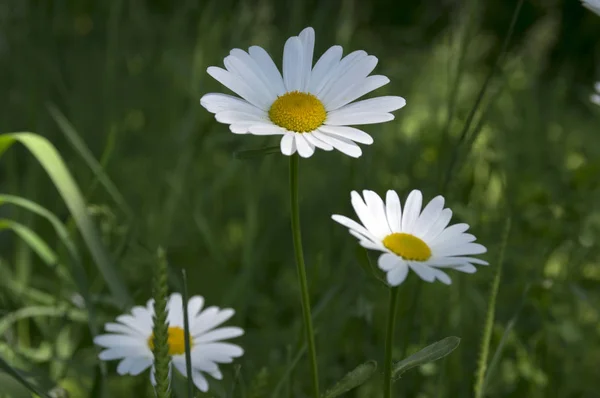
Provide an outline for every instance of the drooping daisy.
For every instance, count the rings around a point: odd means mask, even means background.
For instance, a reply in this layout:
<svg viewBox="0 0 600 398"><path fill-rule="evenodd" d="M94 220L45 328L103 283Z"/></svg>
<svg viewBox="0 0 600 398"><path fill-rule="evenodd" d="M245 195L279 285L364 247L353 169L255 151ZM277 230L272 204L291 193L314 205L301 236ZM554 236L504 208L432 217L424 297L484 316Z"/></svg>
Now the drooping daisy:
<svg viewBox="0 0 600 398"><path fill-rule="evenodd" d="M596 105L600 105L600 82L598 82L594 84L595 93L591 94L590 98L591 102L595 103Z"/></svg>
<svg viewBox="0 0 600 398"><path fill-rule="evenodd" d="M232 362L234 358L243 356L243 349L236 345L221 341L243 335L243 330L238 327L217 327L234 315L234 309L222 309L213 306L203 309L204 298L200 296L192 296L188 302L187 307L189 322L192 369L192 379L197 388L204 392L208 391L208 382L204 374L208 374L219 381L222 377L218 364ZM105 330L111 334L98 335L94 339L95 344L105 348L99 355L100 360L120 360L116 371L121 375L137 375L152 366L151 381L154 386L153 328L154 300L148 300L146 307L138 306L133 307L130 314L117 316L115 323L106 323ZM168 340L171 363L182 375L187 376L185 354L185 339L182 300L181 294L173 293L167 303L168 319Z"/></svg>
<svg viewBox="0 0 600 398"><path fill-rule="evenodd" d="M204 95L200 101L201 105L214 114L217 121L230 125L230 129L234 134L283 135L280 143L282 154L291 155L297 151L301 157L311 157L316 147L327 151L336 149L352 157L359 157L362 152L357 143L370 144L374 141L370 135L359 129L350 126L387 122L394 119L394 115L390 113L403 107L407 102L399 96L386 96L351 102L390 82L387 77L379 75L369 76L377 64L378 59L362 50L355 51L342 58L342 46L330 47L313 66L314 30L310 27L305 29L297 36L290 37L285 44L283 58L283 77L267 52L259 46L251 46L247 52L234 48L224 60L225 69L210 66L207 71L212 77L241 97L212 93Z"/></svg>
<svg viewBox="0 0 600 398"><path fill-rule="evenodd" d="M418 190L414 190L409 194L403 210L397 192L388 190L385 203L374 191L364 190L362 198L356 190L351 193L351 203L362 225L342 215L332 215L333 220L347 227L352 235L359 239L359 243L366 248L383 252L378 259L378 266L386 272L388 284L398 286L404 281L410 268L421 278L429 283L438 280L449 285L452 279L441 269L449 268L468 273L474 273L476 269L473 264L488 265L486 261L468 256L487 252L486 247L474 242L476 237L466 232L469 226L463 223L448 226L453 212L449 208L444 209L444 198L440 195L431 200L421 212L423 194Z"/></svg>
<svg viewBox="0 0 600 398"><path fill-rule="evenodd" d="M600 0L582 0L582 5L586 8L600 16Z"/></svg>

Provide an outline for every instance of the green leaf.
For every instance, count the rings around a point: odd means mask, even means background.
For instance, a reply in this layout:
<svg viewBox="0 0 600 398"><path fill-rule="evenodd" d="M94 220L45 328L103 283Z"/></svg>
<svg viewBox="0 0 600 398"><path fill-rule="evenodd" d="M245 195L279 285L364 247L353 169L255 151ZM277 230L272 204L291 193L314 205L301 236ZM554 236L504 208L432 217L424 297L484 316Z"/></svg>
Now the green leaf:
<svg viewBox="0 0 600 398"><path fill-rule="evenodd" d="M79 309L71 308L43 307L45 306L31 306L29 307L21 308L13 312L5 314L0 320L0 335L2 335L16 322L21 319L24 319L36 317L53 317L64 318L74 322L87 322L87 316L85 312Z"/></svg>
<svg viewBox="0 0 600 398"><path fill-rule="evenodd" d="M16 142L20 142L30 151L46 171L68 207L88 247L97 267L104 278L116 301L126 307L131 305L132 301L127 289L112 263L94 224L88 214L85 202L79 189L61 157L53 145L45 138L29 132L21 132L17 133L9 133L0 135L0 156Z"/></svg>
<svg viewBox="0 0 600 398"><path fill-rule="evenodd" d="M95 318L95 309L92 302L89 287L85 270L82 263L80 254L67 229L63 223L50 211L36 203L27 199L11 195L4 195L0 194L0 206L6 203L12 204L21 207L34 213L44 218L52 224L60 240L62 241L68 252L74 267L72 271L80 293L84 299L89 315L89 328L93 336L98 334Z"/></svg>
<svg viewBox="0 0 600 398"><path fill-rule="evenodd" d="M460 338L454 336L450 336L428 346L401 361L395 364L392 372L392 376L395 381L400 378L402 374L412 368L431 362L438 360L450 354L460 344Z"/></svg>
<svg viewBox="0 0 600 398"><path fill-rule="evenodd" d="M38 387L32 384L27 380L25 378L21 373L21 372L17 370L12 367L0 357L0 370L1 370L11 376L31 392L36 394L43 398L50 398L50 396Z"/></svg>
<svg viewBox="0 0 600 398"><path fill-rule="evenodd" d="M281 152L280 146L271 146L269 147L261 148L259 149L245 150L234 152L234 158L242 160L245 159L251 159L261 157L272 154Z"/></svg>
<svg viewBox="0 0 600 398"><path fill-rule="evenodd" d="M341 380L324 394L322 398L332 398L337 397L365 383L377 371L377 361L371 360L360 365L350 372L345 375Z"/></svg>

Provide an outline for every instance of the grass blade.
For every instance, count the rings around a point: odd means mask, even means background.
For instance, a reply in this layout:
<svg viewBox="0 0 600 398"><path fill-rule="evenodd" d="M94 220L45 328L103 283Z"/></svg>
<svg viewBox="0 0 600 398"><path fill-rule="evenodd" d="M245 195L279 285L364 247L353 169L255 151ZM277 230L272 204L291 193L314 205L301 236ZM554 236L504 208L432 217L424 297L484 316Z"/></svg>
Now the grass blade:
<svg viewBox="0 0 600 398"><path fill-rule="evenodd" d="M106 174L102 165L96 160L94 156L73 126L60 110L52 104L48 104L47 107L50 114L73 147L81 156L84 161L94 174L97 179L104 187L115 202L127 216L128 218L132 219L132 212L125 200L116 187Z"/></svg>
<svg viewBox="0 0 600 398"><path fill-rule="evenodd" d="M441 359L448 355L457 348L460 342L460 338L454 336L450 336L430 345L395 364L393 370L393 377L394 381L400 378L402 374L412 368Z"/></svg>
<svg viewBox="0 0 600 398"><path fill-rule="evenodd" d="M33 393L38 395L43 398L51 398L47 393L43 391L38 387L32 384L23 377L20 372L12 367L0 357L0 369L11 376L29 390Z"/></svg>
<svg viewBox="0 0 600 398"><path fill-rule="evenodd" d="M475 376L474 394L475 398L482 398L484 395L484 379L486 374L487 364L495 315L495 309L496 299L498 294L504 256L511 225L511 220L509 217L505 224L500 250L498 262L498 267L493 282L487 309L485 325L481 343L480 356L477 370Z"/></svg>
<svg viewBox="0 0 600 398"><path fill-rule="evenodd" d="M25 132L9 133L0 135L0 156L16 142L23 144L33 155L46 171L53 182L71 213L89 249L98 269L103 276L116 301L126 307L131 306L132 301L127 288L118 274L106 251L95 226L88 214L86 206L80 191L64 162L55 148L47 139L36 134Z"/></svg>
<svg viewBox="0 0 600 398"><path fill-rule="evenodd" d="M299 362L302 357L307 351L307 347L306 343L304 343L291 362L285 370L283 374L272 393L271 398L280 398L281 396L279 392L283 387L285 383Z"/></svg>

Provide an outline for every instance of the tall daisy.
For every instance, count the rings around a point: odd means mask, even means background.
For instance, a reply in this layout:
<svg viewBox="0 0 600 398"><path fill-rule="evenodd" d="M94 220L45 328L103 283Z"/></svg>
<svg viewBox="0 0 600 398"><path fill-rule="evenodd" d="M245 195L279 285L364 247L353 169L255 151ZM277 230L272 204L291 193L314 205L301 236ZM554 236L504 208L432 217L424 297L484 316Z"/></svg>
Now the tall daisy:
<svg viewBox="0 0 600 398"><path fill-rule="evenodd" d="M472 274L476 271L474 264L489 265L486 261L470 256L487 252L483 245L473 242L477 239L472 234L466 233L470 225L460 223L448 227L452 214L451 210L444 207L444 198L440 196L435 197L421 211L423 198L420 190L413 190L409 195L403 208L396 192L388 190L385 203L374 191L364 190L362 198L356 190L351 193L351 203L362 225L342 215L332 215L333 220L349 228L349 232L358 239L360 244L365 248L383 252L378 259L378 266L386 273L388 283L392 286L398 286L405 280L410 270L414 271L420 278L428 282L438 280L448 285L452 281L443 269L451 269Z"/></svg>
<svg viewBox="0 0 600 398"><path fill-rule="evenodd" d="M407 102L400 96L386 96L352 102L389 82L387 77L380 75L369 76L376 66L379 59L361 50L355 51L342 58L342 47L338 45L330 47L313 66L313 55L315 32L311 27L305 29L297 36L290 37L285 43L282 68L283 76L267 52L259 46L249 47L248 52L234 48L224 60L225 69L212 66L206 70L210 75L241 98L229 95L212 93L204 95L200 101L201 105L214 114L217 121L228 125L234 134L283 135L280 144L282 154L289 155L296 153L305 158L312 156L316 147L328 151L336 149L352 157L359 157L362 151L356 143L371 144L374 139L363 130L348 126L387 122L394 119L392 112L403 107Z"/></svg>
<svg viewBox="0 0 600 398"><path fill-rule="evenodd" d="M600 0L582 0L582 5L586 8L600 16Z"/></svg>
<svg viewBox="0 0 600 398"><path fill-rule="evenodd" d="M223 379L218 364L233 362L233 358L242 356L244 352L240 346L222 341L240 336L244 333L243 329L236 327L217 327L234 315L234 309L222 309L212 306L204 309L204 298L200 296L192 296L187 304L191 350L192 379L196 387L205 393L209 387L205 374L217 379ZM98 356L102 361L120 360L116 371L121 375L137 375L151 367L151 381L154 386L153 328L154 300L149 300L146 306L134 306L130 313L118 316L115 323L106 323L105 330L110 333L94 337L95 344L105 348ZM186 377L184 318L181 294L173 293L167 303L168 319L168 336L169 354L173 366Z"/></svg>

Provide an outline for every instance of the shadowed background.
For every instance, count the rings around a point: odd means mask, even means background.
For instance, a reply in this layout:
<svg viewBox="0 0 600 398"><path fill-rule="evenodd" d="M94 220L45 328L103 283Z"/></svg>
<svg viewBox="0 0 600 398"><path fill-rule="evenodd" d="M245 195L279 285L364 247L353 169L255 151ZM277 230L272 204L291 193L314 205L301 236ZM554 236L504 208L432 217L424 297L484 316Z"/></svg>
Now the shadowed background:
<svg viewBox="0 0 600 398"><path fill-rule="evenodd" d="M149 1L1 0L0 7L0 132L33 131L47 138L57 147L84 193L104 242L137 304L150 298L154 250L161 244L168 252L173 290L180 290L180 269L187 269L189 293L205 295L208 305L235 307L237 315L228 323L244 327L247 333L236 341L247 350L236 378L234 365L224 365L225 382L211 382L212 393L197 396L268 397L281 380L280 397L306 397L309 385L306 358L290 367L302 343L299 297L291 238L288 193L288 158L279 154L244 160L234 159L233 152L278 144L277 137L234 136L198 103L204 92L229 92L206 74L206 67L221 64L230 49L259 45L267 49L280 67L284 41L308 25L316 28L316 58L332 44L342 44L345 54L361 48L380 59L375 73L388 76L392 81L374 95L400 95L408 100L392 122L365 128L376 140L359 159L321 151L300 163L301 222L315 321L322 387L328 387L361 362L382 359L387 291L367 270L355 239L329 218L334 213L355 217L349 202L352 189L397 190L403 201L412 188L422 189L426 201L441 193L454 213L453 222L467 222L488 252L484 257L492 264L471 275L452 273L453 285L423 283L412 273L401 287L395 353L396 360L449 335L460 336L461 344L448 358L407 372L395 385L400 397L470 397L472 392L491 282L498 267L501 241L507 218L511 218L490 353L501 347L487 385L487 397L596 397L600 356L600 257L597 249L599 235L600 109L588 101L598 70L600 18L582 7L577 0L528 0L524 3L506 54L463 140L459 139L483 82L497 58L517 2L431 1L403 3L389 0L355 1ZM49 223L13 206L0 206L0 218L16 220L37 232L61 257L60 265L48 267L13 232L0 231L0 356L50 390L58 384L73 397L100 396L96 354L83 310L70 317L79 297L64 250ZM0 158L0 193L24 196L48 208L67 224L83 254L88 252L53 184L30 153L17 146ZM94 298L98 326L121 313L89 256L84 259ZM146 373L138 377L118 377L110 363L107 396L124 397L150 389ZM117 201L87 164L86 146L118 190ZM59 316L10 317L19 309L42 306L64 309ZM380 374L347 396L369 398L380 395ZM0 395L29 396L0 371Z"/></svg>

